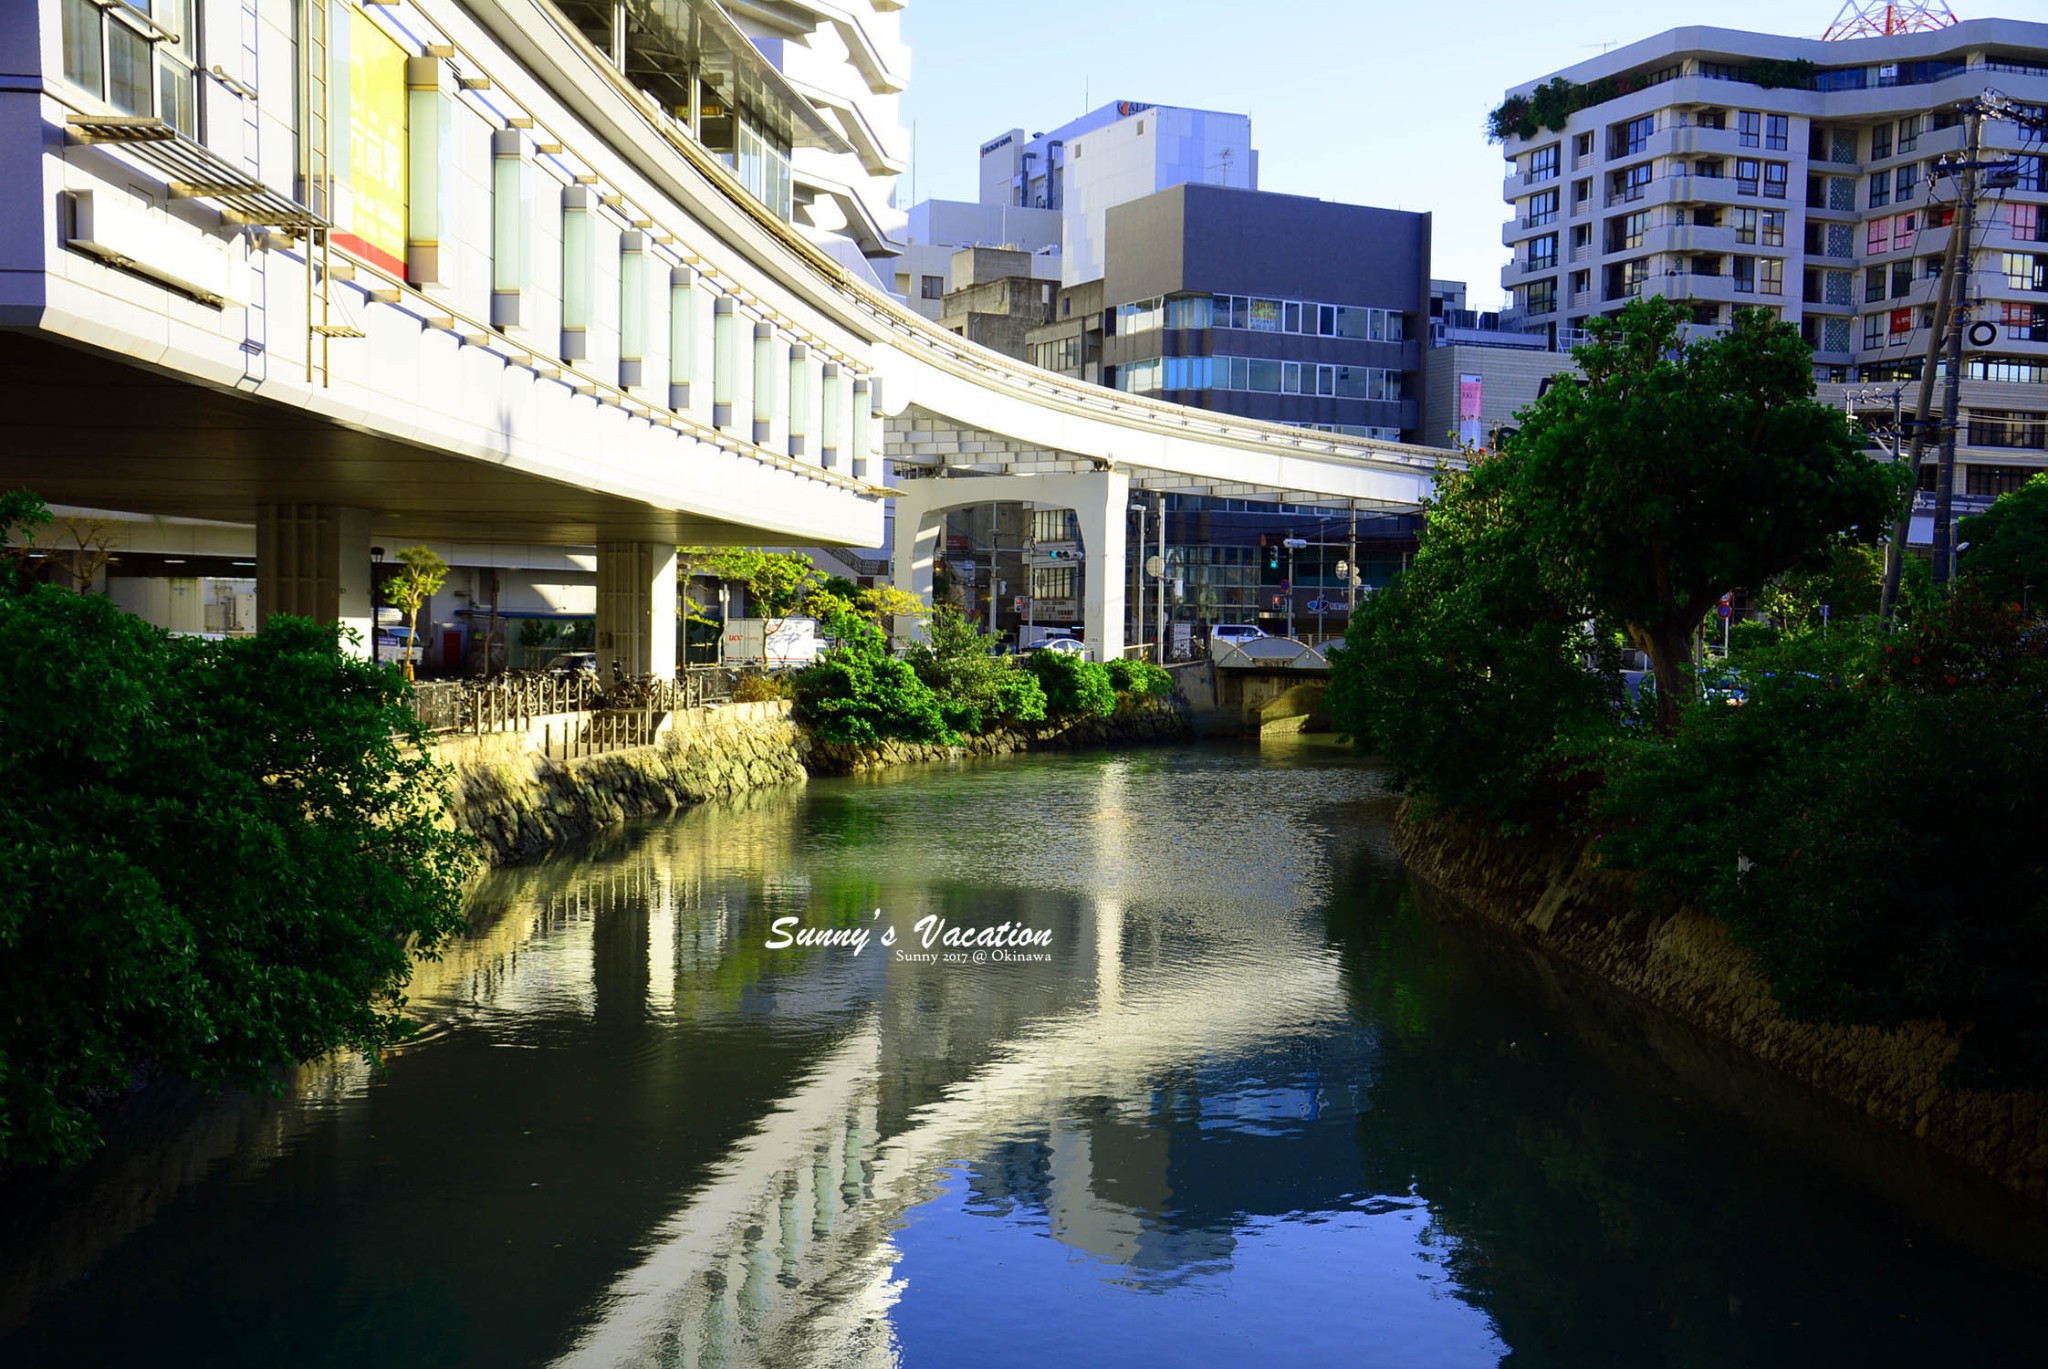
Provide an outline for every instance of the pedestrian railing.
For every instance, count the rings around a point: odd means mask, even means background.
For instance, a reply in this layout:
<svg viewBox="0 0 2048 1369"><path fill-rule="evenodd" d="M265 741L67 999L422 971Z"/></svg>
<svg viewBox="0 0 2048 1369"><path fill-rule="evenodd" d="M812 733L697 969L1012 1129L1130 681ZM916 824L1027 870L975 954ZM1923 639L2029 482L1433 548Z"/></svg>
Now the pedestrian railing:
<svg viewBox="0 0 2048 1369"><path fill-rule="evenodd" d="M560 715L648 712L659 714L731 701L737 680L747 671L715 666L690 668L672 677L616 678L607 688L592 674L513 673L480 680L418 682L414 687L413 710L420 721L436 734L484 734L531 730L537 721Z"/></svg>

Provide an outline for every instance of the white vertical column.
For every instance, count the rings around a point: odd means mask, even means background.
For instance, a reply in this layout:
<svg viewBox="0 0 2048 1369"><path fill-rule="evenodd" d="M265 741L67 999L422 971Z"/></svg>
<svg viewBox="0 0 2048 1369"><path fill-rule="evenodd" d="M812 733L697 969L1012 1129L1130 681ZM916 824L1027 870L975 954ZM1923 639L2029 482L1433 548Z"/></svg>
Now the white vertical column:
<svg viewBox="0 0 2048 1369"><path fill-rule="evenodd" d="M669 407L679 412L691 407L692 384L697 372L698 292L695 285L696 273L690 266L675 266L670 270L670 364Z"/></svg>
<svg viewBox="0 0 2048 1369"><path fill-rule="evenodd" d="M677 659L677 556L674 544L600 541L597 550L597 593L596 640L601 676L609 680L614 662L629 676L654 675L665 679L673 676Z"/></svg>

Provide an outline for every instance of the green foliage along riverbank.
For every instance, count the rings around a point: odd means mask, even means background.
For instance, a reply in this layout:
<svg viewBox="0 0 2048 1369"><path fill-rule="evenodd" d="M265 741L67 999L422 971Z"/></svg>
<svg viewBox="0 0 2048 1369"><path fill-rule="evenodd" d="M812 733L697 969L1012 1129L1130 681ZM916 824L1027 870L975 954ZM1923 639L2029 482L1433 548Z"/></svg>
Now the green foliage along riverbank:
<svg viewBox="0 0 2048 1369"><path fill-rule="evenodd" d="M341 1046L373 1052L406 1036L402 1010L411 954L427 954L464 927L460 896L470 843L441 826L446 778L425 756L399 673L342 653L335 629L278 617L255 638L221 641L173 638L97 596L31 582L11 563L0 570L0 840L11 875L0 893L0 1166L75 1163L99 1144L94 1110L153 1072L248 1086ZM41 504L19 493L0 497L10 535L39 521Z"/></svg>
<svg viewBox="0 0 2048 1369"><path fill-rule="evenodd" d="M836 615L824 625L837 644L817 663L798 673L793 684L799 717L825 741L843 745L864 745L888 740L952 744L1006 724L1112 715L1120 694L1168 697L1173 688L1167 671L1142 662L1094 663L1066 653L1038 651L1021 658L994 656L994 639L953 609L944 606L931 618L925 638L901 658L892 656L878 627L850 614Z"/></svg>
<svg viewBox="0 0 2048 1369"><path fill-rule="evenodd" d="M1922 588L1894 626L1854 611L1874 605L1878 559L1864 552L1903 497L1887 469L1858 454L1841 416L1813 400L1809 359L1794 330L1752 312L1721 337L1682 347L1673 306L1649 300L1593 327L1581 379L1558 385L1527 411L1513 443L1443 482L1412 571L1358 614L1333 665L1332 705L1339 727L1388 759L1396 780L1425 805L1565 843L1589 836L1608 866L1637 873L1643 900L1679 899L1719 919L1752 954L1785 1011L1812 1020L1887 1024L1938 1017L1963 1035L1954 1080L2026 1087L2048 1085L2048 814L2037 797L2048 754L2048 629L2006 597L2032 581L2029 504L1985 520L1982 586L1966 582L1946 604ZM1777 623L1745 633L1731 661L1695 671L1690 643L1719 596L1739 589L1781 612ZM1625 645L1645 650L1655 667L1632 698L1618 668Z"/></svg>

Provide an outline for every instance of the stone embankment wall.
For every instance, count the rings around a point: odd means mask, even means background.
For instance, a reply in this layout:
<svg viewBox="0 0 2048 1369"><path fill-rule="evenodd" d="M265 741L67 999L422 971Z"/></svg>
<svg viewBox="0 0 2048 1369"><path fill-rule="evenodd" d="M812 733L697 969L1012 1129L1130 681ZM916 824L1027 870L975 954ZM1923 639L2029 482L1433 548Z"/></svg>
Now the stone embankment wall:
<svg viewBox="0 0 2048 1369"><path fill-rule="evenodd" d="M1589 859L1582 844L1559 845L1497 837L1451 818L1420 819L1404 810L1396 844L1409 871L1458 905L1599 975L1664 1010L1731 1042L1821 1092L1912 1135L2038 1202L2048 1202L2048 1093L1952 1089L1940 1083L1940 1072L1957 1050L1956 1037L1936 1022L1912 1022L1894 1030L1793 1021L1776 1010L1767 984L1720 924L1683 906L1651 912L1636 909L1629 880Z"/></svg>
<svg viewBox="0 0 2048 1369"><path fill-rule="evenodd" d="M792 719L790 703L782 701L708 707L671 715L656 746L632 748L562 762L539 755L530 736L511 734L451 738L437 750L457 770L451 820L480 840L487 862L505 864L536 857L574 838L626 821L771 785L803 783L810 774L837 775L914 763L998 755L1019 751L1130 745L1180 740L1192 735L1182 714L1168 704L1132 700L1115 717L1013 727L968 739L961 747L892 742L866 747L843 747L820 742Z"/></svg>

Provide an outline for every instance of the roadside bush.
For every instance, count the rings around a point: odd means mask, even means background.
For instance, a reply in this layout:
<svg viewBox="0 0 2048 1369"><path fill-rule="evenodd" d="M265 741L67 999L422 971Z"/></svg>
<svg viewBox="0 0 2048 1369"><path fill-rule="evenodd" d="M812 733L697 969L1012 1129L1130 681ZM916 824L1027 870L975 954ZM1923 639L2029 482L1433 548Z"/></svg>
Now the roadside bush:
<svg viewBox="0 0 2048 1369"><path fill-rule="evenodd" d="M0 594L0 844L11 872L0 893L0 1166L72 1164L100 1144L92 1109L154 1070L214 1085L265 1086L274 1072L346 1046L373 1054L410 1034L402 1011L412 954L427 956L465 927L461 886L470 859L468 840L441 827L448 775L419 749L425 740L398 672L343 653L334 628L277 616L253 639L174 639L102 598L7 579Z"/></svg>
<svg viewBox="0 0 2048 1369"><path fill-rule="evenodd" d="M1041 687L1046 701L1046 712L1049 717L1108 716L1115 711L1116 691L1112 685L1108 668L1102 663L1087 661L1077 654L1051 651L1037 651L1030 654L1025 668Z"/></svg>
<svg viewBox="0 0 2048 1369"><path fill-rule="evenodd" d="M1119 692L1162 698L1171 697L1173 690L1173 678L1169 671L1153 663L1127 658L1119 658L1105 663L1112 687Z"/></svg>
<svg viewBox="0 0 2048 1369"><path fill-rule="evenodd" d="M959 738L944 716L938 696L920 680L909 662L889 655L883 633L873 624L850 614L839 614L825 624L826 633L839 642L824 658L795 675L794 690L798 715L828 741L844 744L871 744L889 738L921 742L955 742Z"/></svg>

